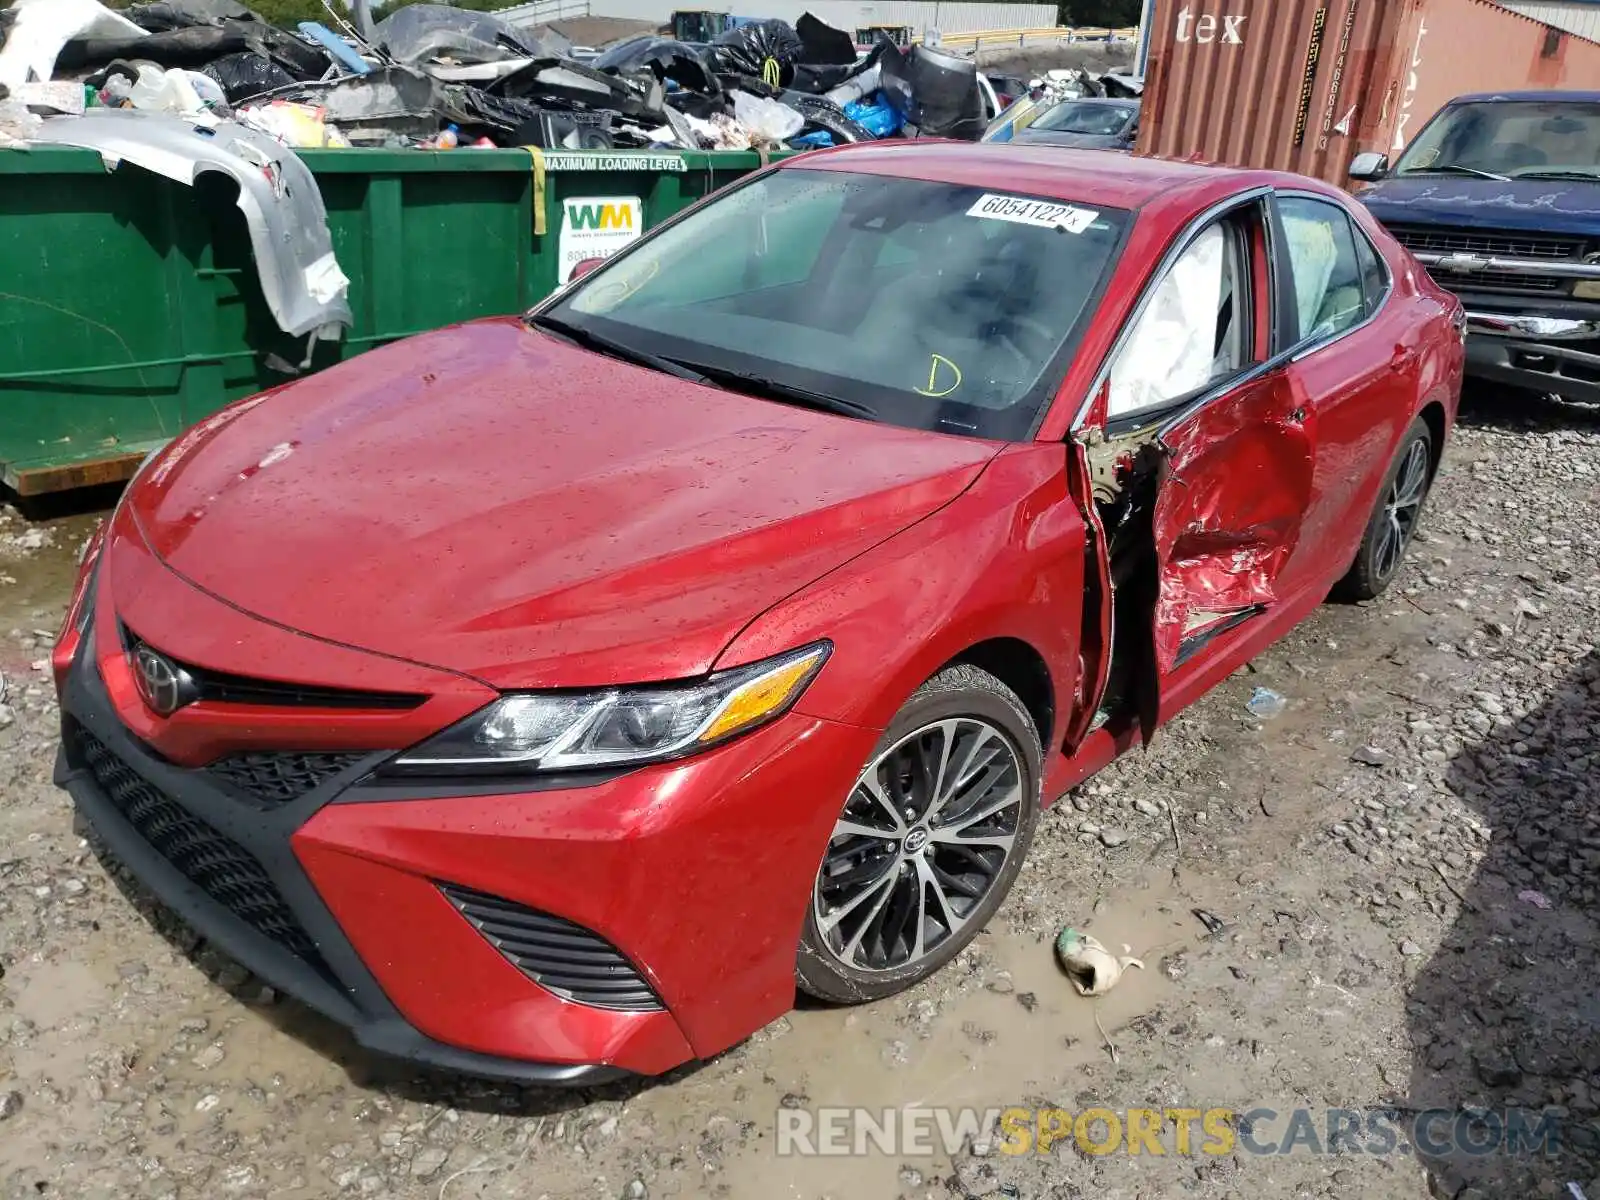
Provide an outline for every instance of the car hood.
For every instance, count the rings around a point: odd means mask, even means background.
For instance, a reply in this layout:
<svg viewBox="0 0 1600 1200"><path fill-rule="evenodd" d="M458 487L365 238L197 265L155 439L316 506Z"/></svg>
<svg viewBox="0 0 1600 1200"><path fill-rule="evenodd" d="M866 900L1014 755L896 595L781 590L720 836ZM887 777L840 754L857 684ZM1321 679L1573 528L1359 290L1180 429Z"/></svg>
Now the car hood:
<svg viewBox="0 0 1600 1200"><path fill-rule="evenodd" d="M239 609L316 637L464 673L501 687L579 686L688 677L706 672L740 628L768 607L960 495L999 449L995 443L886 426L720 391L591 354L506 319L458 326L393 345L225 410L181 438L143 473L128 501L150 547L176 572Z"/></svg>
<svg viewBox="0 0 1600 1200"><path fill-rule="evenodd" d="M1600 226L1600 181L1536 180L1493 181L1464 177L1429 176L1401 177L1381 181L1356 193L1377 219L1387 224L1437 224L1556 233L1593 234Z"/></svg>

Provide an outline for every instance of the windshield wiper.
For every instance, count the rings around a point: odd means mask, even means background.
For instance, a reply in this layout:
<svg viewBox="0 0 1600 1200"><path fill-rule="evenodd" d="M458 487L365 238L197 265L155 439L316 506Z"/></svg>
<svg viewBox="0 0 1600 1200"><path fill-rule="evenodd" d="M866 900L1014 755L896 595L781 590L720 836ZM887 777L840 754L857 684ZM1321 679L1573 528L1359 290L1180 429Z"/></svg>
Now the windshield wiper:
<svg viewBox="0 0 1600 1200"><path fill-rule="evenodd" d="M1592 171L1577 169L1550 169L1546 170L1525 171L1519 173L1513 178L1518 179L1580 179L1592 181L1600 181L1600 170Z"/></svg>
<svg viewBox="0 0 1600 1200"><path fill-rule="evenodd" d="M1498 181L1509 181L1509 176L1458 164L1445 164L1425 167L1411 168L1398 172L1402 175L1429 174L1459 174Z"/></svg>
<svg viewBox="0 0 1600 1200"><path fill-rule="evenodd" d="M808 390L761 376L747 374L727 369L694 364L691 369L701 372L709 381L728 388L765 398L783 400L841 415L877 419L876 410L854 401Z"/></svg>
<svg viewBox="0 0 1600 1200"><path fill-rule="evenodd" d="M578 345L622 360L692 382L703 383L712 382L707 375L673 360L646 352L567 321L547 315L541 315L527 318L528 324Z"/></svg>
<svg viewBox="0 0 1600 1200"><path fill-rule="evenodd" d="M720 368L702 367L643 351L586 328L546 314L526 319L529 325L586 348L594 350L689 381L770 398L785 400L837 414L875 419L876 411L857 402L810 391L763 377Z"/></svg>

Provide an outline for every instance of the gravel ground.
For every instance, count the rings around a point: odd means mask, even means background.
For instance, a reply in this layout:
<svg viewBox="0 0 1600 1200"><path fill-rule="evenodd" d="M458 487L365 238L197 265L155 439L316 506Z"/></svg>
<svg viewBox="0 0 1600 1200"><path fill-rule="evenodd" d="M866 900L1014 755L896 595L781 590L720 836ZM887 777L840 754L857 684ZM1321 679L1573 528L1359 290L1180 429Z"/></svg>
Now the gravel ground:
<svg viewBox="0 0 1600 1200"><path fill-rule="evenodd" d="M1193 1196L1550 1197L1600 1199L1600 826L1595 733L1600 713L1600 425L1481 397L1455 440L1398 589L1373 605L1328 607L1132 755L1049 811L1012 898L986 933L950 967L908 995L856 1010L801 1009L715 1060L655 1082L578 1094L529 1091L404 1071L362 1055L326 1023L261 985L158 909L101 853L49 782L57 713L40 669L88 518L30 524L0 508L0 667L9 682L0 738L0 1197L520 1197L1044 1198ZM802 1159L775 1153L779 1111L837 1104L1274 1109L1232 1122L1259 1145L1285 1140L1291 1110L1448 1114L1442 1128L1493 1129L1509 1109L1538 1110L1562 1133L1543 1154L1375 1152L1372 1139L1262 1156L1237 1141L1228 1154L1091 1154L1066 1139L1050 1154L1008 1155L993 1137L970 1138L952 1153ZM1095 1002L1075 995L1053 963L1050 942L1066 923L1139 953L1146 965ZM1282 714L1258 720L1245 707L1258 686L1288 698Z"/></svg>

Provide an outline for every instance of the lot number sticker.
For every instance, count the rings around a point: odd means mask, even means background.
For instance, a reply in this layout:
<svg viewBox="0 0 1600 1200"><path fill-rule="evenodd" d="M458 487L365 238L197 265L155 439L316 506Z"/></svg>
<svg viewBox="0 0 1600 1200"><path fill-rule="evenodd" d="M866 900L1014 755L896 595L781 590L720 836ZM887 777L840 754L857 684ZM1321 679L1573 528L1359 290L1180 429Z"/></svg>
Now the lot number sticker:
<svg viewBox="0 0 1600 1200"><path fill-rule="evenodd" d="M577 263L590 259L610 257L641 236L643 221L642 201L639 197L571 197L564 200L559 238L559 284L567 284Z"/></svg>
<svg viewBox="0 0 1600 1200"><path fill-rule="evenodd" d="M980 197L968 211L967 215L1044 227L1062 229L1075 234L1081 233L1092 225L1099 215L1098 211L1080 208L1072 205L990 193Z"/></svg>

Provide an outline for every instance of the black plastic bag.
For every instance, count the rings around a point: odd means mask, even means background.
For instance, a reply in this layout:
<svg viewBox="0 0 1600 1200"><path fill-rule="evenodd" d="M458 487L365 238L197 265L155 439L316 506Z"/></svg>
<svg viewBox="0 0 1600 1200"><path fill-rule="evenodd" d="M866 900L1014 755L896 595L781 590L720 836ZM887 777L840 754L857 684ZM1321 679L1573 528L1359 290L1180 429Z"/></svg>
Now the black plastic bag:
<svg viewBox="0 0 1600 1200"><path fill-rule="evenodd" d="M802 59L803 45L794 28L784 21L773 19L753 23L730 30L717 38L708 51L715 71L763 80L770 85L785 87L794 79L795 65Z"/></svg>
<svg viewBox="0 0 1600 1200"><path fill-rule="evenodd" d="M985 127L982 96L977 85L975 62L917 44L907 54L885 52L880 62L881 89L889 102L905 119L908 127L914 127L915 135L979 141Z"/></svg>
<svg viewBox="0 0 1600 1200"><path fill-rule="evenodd" d="M158 0L158 2L133 5L123 14L146 31L157 33L197 26L219 24L225 19L259 21L259 17L253 11L234 0Z"/></svg>
<svg viewBox="0 0 1600 1200"><path fill-rule="evenodd" d="M438 57L448 57L462 63L482 63L522 57L537 58L550 56L550 51L534 37L487 13L459 9L437 4L414 4L397 10L376 25L373 38L377 45L401 63L414 64Z"/></svg>
<svg viewBox="0 0 1600 1200"><path fill-rule="evenodd" d="M857 53L854 40L849 34L825 23L807 11L799 19L793 27L803 47L799 62L811 65L835 65L852 66L856 63Z"/></svg>
<svg viewBox="0 0 1600 1200"><path fill-rule="evenodd" d="M890 52L899 55L900 50L883 37L865 57L847 64L825 64L803 63L797 64L794 77L789 86L797 91L823 94L864 73L878 64L885 53Z"/></svg>
<svg viewBox="0 0 1600 1200"><path fill-rule="evenodd" d="M822 94L843 83L854 74L853 68L840 65L816 65L803 63L796 65L793 77L788 85L794 90L807 93Z"/></svg>
<svg viewBox="0 0 1600 1200"><path fill-rule="evenodd" d="M193 26L142 37L126 36L68 41L57 59L57 70L70 70L81 66L100 65L119 59L146 60L164 68L198 68L220 56L250 49L249 39L238 22L226 26Z"/></svg>
<svg viewBox="0 0 1600 1200"><path fill-rule="evenodd" d="M646 35L619 43L605 51L588 64L592 68L606 72L627 74L648 68L660 79L669 80L684 88L703 93L719 94L721 89L706 54L702 48L668 38Z"/></svg>
<svg viewBox="0 0 1600 1200"><path fill-rule="evenodd" d="M261 22L227 20L219 25L199 25L145 36L70 41L56 59L59 70L102 65L120 59L149 61L164 68L200 68L224 56L249 51L269 58L296 80L320 79L331 63L324 53L291 34Z"/></svg>
<svg viewBox="0 0 1600 1200"><path fill-rule="evenodd" d="M243 52L225 56L200 68L201 72L214 80L221 86L230 105L237 106L244 101L271 91L290 87L297 81L282 68L263 56L252 52Z"/></svg>

